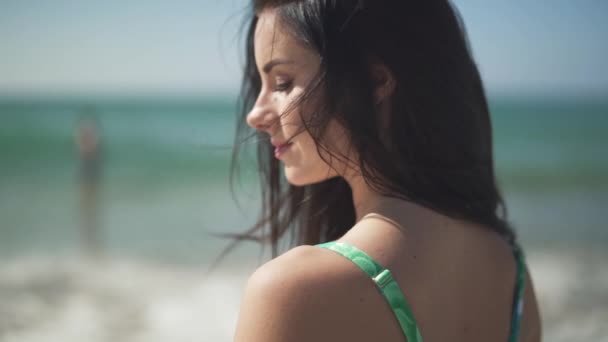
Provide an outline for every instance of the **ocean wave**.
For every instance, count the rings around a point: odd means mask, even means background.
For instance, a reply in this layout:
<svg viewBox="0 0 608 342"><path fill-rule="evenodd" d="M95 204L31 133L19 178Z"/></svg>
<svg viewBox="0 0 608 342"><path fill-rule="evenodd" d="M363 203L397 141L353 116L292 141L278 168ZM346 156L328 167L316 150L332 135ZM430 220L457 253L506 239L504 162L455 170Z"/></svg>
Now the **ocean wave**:
<svg viewBox="0 0 608 342"><path fill-rule="evenodd" d="M119 259L109 259L99 262L88 262L84 259L68 258L15 258L0 265L0 339L7 342L70 341L182 341L232 341L241 295L247 277L256 265L220 269L211 277L205 277L202 267ZM526 253L540 305L544 340L556 342L564 341L595 342L608 340L608 270L605 266L608 259L608 253L592 249L538 248Z"/></svg>
<svg viewBox="0 0 608 342"><path fill-rule="evenodd" d="M71 259L55 259L28 258L15 260L0 266L0 340L8 342L61 341L223 341L229 341L236 322L240 293L248 272L233 271L218 273L211 278L205 278L199 268L119 260L92 263Z"/></svg>

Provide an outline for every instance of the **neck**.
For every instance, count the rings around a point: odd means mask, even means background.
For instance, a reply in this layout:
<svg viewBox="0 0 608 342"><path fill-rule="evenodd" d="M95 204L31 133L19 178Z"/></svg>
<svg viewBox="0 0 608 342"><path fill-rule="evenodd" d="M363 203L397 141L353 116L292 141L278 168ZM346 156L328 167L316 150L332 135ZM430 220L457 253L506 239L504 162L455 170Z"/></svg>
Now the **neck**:
<svg viewBox="0 0 608 342"><path fill-rule="evenodd" d="M361 175L358 175L350 177L346 180L351 188L356 217L356 221L359 221L362 217L371 212L376 212L380 213L385 212L399 203L403 203L404 200L383 195L377 192L366 183Z"/></svg>
<svg viewBox="0 0 608 342"><path fill-rule="evenodd" d="M351 188L357 223L364 216L373 212L395 220L399 222L404 226L415 227L424 226L432 222L436 223L443 222L443 216L437 213L432 210L402 198L392 197L380 194L371 188L364 180L362 176L357 176L345 177Z"/></svg>

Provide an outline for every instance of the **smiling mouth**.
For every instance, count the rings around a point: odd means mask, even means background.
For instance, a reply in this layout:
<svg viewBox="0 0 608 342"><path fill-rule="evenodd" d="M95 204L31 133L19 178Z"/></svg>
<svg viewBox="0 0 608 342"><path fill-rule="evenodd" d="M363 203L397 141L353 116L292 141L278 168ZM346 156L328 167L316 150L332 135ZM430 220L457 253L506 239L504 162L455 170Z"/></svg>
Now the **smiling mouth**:
<svg viewBox="0 0 608 342"><path fill-rule="evenodd" d="M278 159L289 149L292 144L293 143L286 143L288 144L284 144L277 147L275 147L274 154L277 159Z"/></svg>

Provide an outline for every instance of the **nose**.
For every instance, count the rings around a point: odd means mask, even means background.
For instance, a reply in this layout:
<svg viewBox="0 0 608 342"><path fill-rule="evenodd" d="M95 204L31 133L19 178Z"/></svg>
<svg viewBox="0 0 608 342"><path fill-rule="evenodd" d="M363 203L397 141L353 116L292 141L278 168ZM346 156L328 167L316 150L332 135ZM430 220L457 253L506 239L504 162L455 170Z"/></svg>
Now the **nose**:
<svg viewBox="0 0 608 342"><path fill-rule="evenodd" d="M259 131L263 131L268 133L272 125L276 120L277 116L271 108L259 97L251 111L247 115L246 120L248 125L253 128Z"/></svg>

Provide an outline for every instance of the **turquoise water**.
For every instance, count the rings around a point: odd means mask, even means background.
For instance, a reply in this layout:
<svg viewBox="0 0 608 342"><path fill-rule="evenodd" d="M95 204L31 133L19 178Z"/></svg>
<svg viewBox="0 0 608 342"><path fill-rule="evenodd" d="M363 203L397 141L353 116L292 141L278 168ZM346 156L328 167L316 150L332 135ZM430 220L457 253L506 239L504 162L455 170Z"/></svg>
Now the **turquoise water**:
<svg viewBox="0 0 608 342"><path fill-rule="evenodd" d="M230 99L168 102L154 99L113 101L99 100L89 101L75 100L49 101L0 101L0 304L0 341L60 341L231 341L245 281L258 264L268 259L255 244L245 244L228 256L213 275L206 278L205 265L217 256L227 241L208 236L210 231L243 231L255 220L259 203L252 164L244 161L245 175L235 194L240 203L236 205L228 189L228 168L235 123L234 106ZM499 179L509 207L509 216L520 234L539 299L546 341L604 341L608 335L606 328L608 273L606 269L608 234L604 217L608 202L608 159L604 151L608 144L608 105L599 101L503 99L492 101L496 161ZM97 114L101 131L104 159L99 207L101 231L99 237L102 259L81 258L86 252L81 225L78 162L73 134L81 112L93 108Z"/></svg>
<svg viewBox="0 0 608 342"><path fill-rule="evenodd" d="M244 161L245 176L238 194L241 210L233 201L228 189L228 170L236 117L233 98L185 101L139 100L60 100L47 101L5 100L0 103L0 254L14 256L31 253L68 253L79 248L78 163L74 142L74 128L83 111L95 111L100 126L104 156L101 205L104 247L110 252L181 261L196 261L208 258L218 252L225 241L208 237L207 231L242 231L255 220L257 207L255 175L250 162ZM516 225L525 243L566 242L608 242L608 235L601 215L608 202L608 158L605 150L608 145L608 103L597 100L531 99L504 98L492 101L496 166L501 186L506 196L511 218Z"/></svg>

